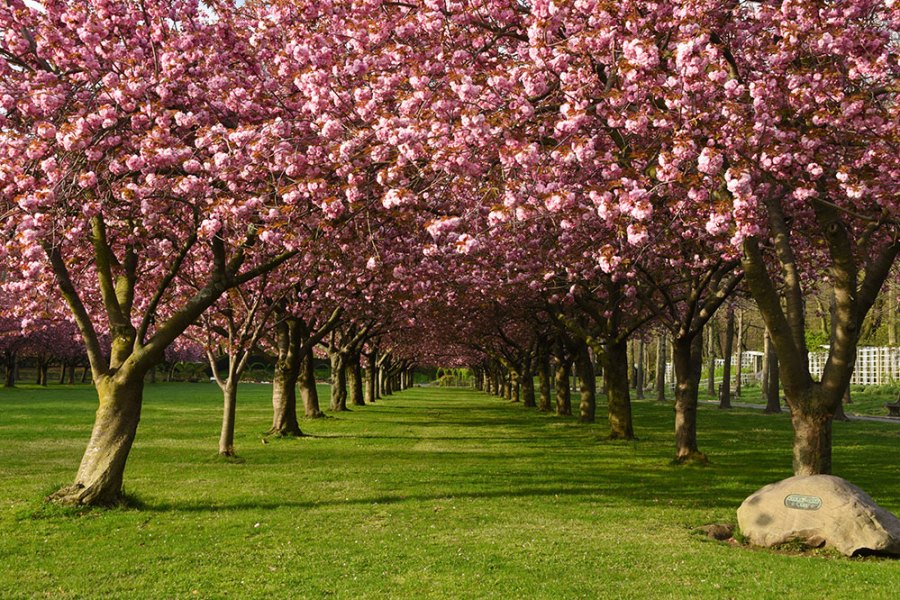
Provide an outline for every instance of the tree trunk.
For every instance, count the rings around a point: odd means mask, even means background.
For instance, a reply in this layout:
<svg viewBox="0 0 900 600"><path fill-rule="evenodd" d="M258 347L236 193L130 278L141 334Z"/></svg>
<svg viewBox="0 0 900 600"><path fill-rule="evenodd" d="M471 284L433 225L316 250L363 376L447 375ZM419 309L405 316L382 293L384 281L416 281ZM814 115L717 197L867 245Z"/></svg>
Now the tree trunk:
<svg viewBox="0 0 900 600"><path fill-rule="evenodd" d="M5 387L10 388L14 387L16 382L17 353L7 350L5 353Z"/></svg>
<svg viewBox="0 0 900 600"><path fill-rule="evenodd" d="M631 403L627 375L625 356L627 349L627 342L622 341L608 343L601 357L604 365L605 380L607 387L608 418L610 426L609 439L618 439L631 440L635 438L633 428Z"/></svg>
<svg viewBox="0 0 900 600"><path fill-rule="evenodd" d="M549 412L551 409L551 372L550 357L546 347L542 345L538 347L538 370L540 393L540 397L538 407L541 412Z"/></svg>
<svg viewBox="0 0 900 600"><path fill-rule="evenodd" d="M393 381L394 379L393 372L389 369L384 372L384 395L392 395L394 391L394 385Z"/></svg>
<svg viewBox="0 0 900 600"><path fill-rule="evenodd" d="M580 383L580 396L579 419L581 423L592 423L595 421L596 409L596 383L593 365L588 348L586 344L581 344L577 352L576 359L576 368L578 372L578 379Z"/></svg>
<svg viewBox="0 0 900 600"><path fill-rule="evenodd" d="M743 311L738 309L737 314L736 331L737 335L736 345L737 349L737 365L735 382L734 395L736 398L740 398L742 386L743 360Z"/></svg>
<svg viewBox="0 0 900 600"><path fill-rule="evenodd" d="M676 337L673 341L673 360L676 379L675 402L675 413L676 463L692 462L707 462L706 456L699 451L697 439L697 410L699 386L701 377L703 337L701 333L691 337Z"/></svg>
<svg viewBox="0 0 900 600"><path fill-rule="evenodd" d="M299 375L301 358L298 352L299 340L299 334L297 330L297 324L290 320L286 323L280 323L276 331L277 337L278 355L274 371L272 399L273 407L273 422L268 434L273 435L292 437L298 437L303 435L298 423L296 403L296 386Z"/></svg>
<svg viewBox="0 0 900 600"><path fill-rule="evenodd" d="M775 352L774 345L766 333L766 342L764 345L765 353L764 357L765 363L765 371L763 383L764 389L764 395L766 399L766 407L764 412L769 413L778 413L782 412L780 398L780 384L779 363Z"/></svg>
<svg viewBox="0 0 900 600"><path fill-rule="evenodd" d="M80 382L83 384L88 382L88 377L90 374L90 367L88 366L84 366L82 372L81 378Z"/></svg>
<svg viewBox="0 0 900 600"><path fill-rule="evenodd" d="M792 404L792 422L794 431L793 452L793 467L795 475L831 474L832 465L832 415L836 406L841 403L839 399L828 401L823 397L814 397L823 394L823 390L816 385L810 391L806 397L795 400Z"/></svg>
<svg viewBox="0 0 900 600"><path fill-rule="evenodd" d="M473 388L477 391L483 391L483 384L484 380L480 368L471 368L472 376L472 384Z"/></svg>
<svg viewBox="0 0 900 600"><path fill-rule="evenodd" d="M521 384L523 400L523 405L526 407L536 407L537 404L535 395L534 376L532 371L531 358L528 358L523 368L522 373L522 379Z"/></svg>
<svg viewBox="0 0 900 600"><path fill-rule="evenodd" d="M50 360L43 356L38 356L37 362L36 385L47 386L48 382L48 373Z"/></svg>
<svg viewBox="0 0 900 600"><path fill-rule="evenodd" d="M273 382L273 420L272 425L268 433L273 435L298 437L302 435L297 418L296 403L296 384L299 375L294 368L289 369L279 368L277 362Z"/></svg>
<svg viewBox="0 0 900 600"><path fill-rule="evenodd" d="M656 380L656 391L657 401L662 402L666 402L666 371L667 359L666 355L667 337L664 333L659 336L657 345Z"/></svg>
<svg viewBox="0 0 900 600"><path fill-rule="evenodd" d="M48 499L65 504L102 505L112 505L122 502L122 483L127 458L134 441L141 411L144 380L144 372L129 372L121 369L113 376L106 376L96 382L99 404L91 437L73 484L65 487L52 494Z"/></svg>
<svg viewBox="0 0 900 600"><path fill-rule="evenodd" d="M391 385L391 381L390 366L386 364L379 369L380 383L381 395L384 396L392 395Z"/></svg>
<svg viewBox="0 0 900 600"><path fill-rule="evenodd" d="M365 402L363 392L363 382L362 371L358 354L350 357L349 362L346 368L347 370L348 385L350 393L350 399L352 404L356 406L364 406Z"/></svg>
<svg viewBox="0 0 900 600"><path fill-rule="evenodd" d="M637 355L635 363L636 367L635 382L635 387L636 399L644 399L645 376L644 363L645 353L644 340L639 338L636 341L637 350L636 351Z"/></svg>
<svg viewBox="0 0 900 600"><path fill-rule="evenodd" d="M347 386L345 364L345 357L339 352L330 352L331 376L331 395L330 410L338 412L347 410Z"/></svg>
<svg viewBox="0 0 900 600"><path fill-rule="evenodd" d="M844 409L844 405L848 403L847 399L849 395L849 387L843 398L841 402L837 403L833 416L833 421L847 422L850 420L846 413Z"/></svg>
<svg viewBox="0 0 900 600"><path fill-rule="evenodd" d="M887 335L888 345L892 347L897 346L898 338L897 332L898 330L898 315L900 315L900 307L897 303L898 293L900 293L896 284L892 283L888 283L886 297L888 305L888 313Z"/></svg>
<svg viewBox="0 0 900 600"><path fill-rule="evenodd" d="M733 341L735 322L735 316L733 306L728 306L726 316L726 326L724 348L724 354L723 377L720 389L720 399L719 409L731 409L731 368L733 349Z"/></svg>
<svg viewBox="0 0 900 600"><path fill-rule="evenodd" d="M571 367L571 360L560 359L556 365L555 376L556 407L557 415L565 415L567 416L572 414L569 381L569 374Z"/></svg>
<svg viewBox="0 0 900 600"><path fill-rule="evenodd" d="M306 418L321 418L326 415L321 411L319 401L315 378L314 359L313 349L309 348L302 356L298 377L298 384L301 397L304 407L304 413Z"/></svg>
<svg viewBox="0 0 900 600"><path fill-rule="evenodd" d="M629 349L627 353L628 371L629 383L630 389L636 389L637 383L637 373L636 354L635 341L631 340L628 344Z"/></svg>
<svg viewBox="0 0 900 600"><path fill-rule="evenodd" d="M59 385L64 385L66 381L66 375L67 363L64 361L60 361L60 370L58 382Z"/></svg>
<svg viewBox="0 0 900 600"><path fill-rule="evenodd" d="M234 440L235 420L237 393L237 383L235 376L231 376L226 381L222 389L224 402L222 423L218 451L219 456L231 457L235 456Z"/></svg>
<svg viewBox="0 0 900 600"><path fill-rule="evenodd" d="M377 391L377 361L376 352L372 350L366 357L366 396L365 400L369 403L373 403L376 401Z"/></svg>
<svg viewBox="0 0 900 600"><path fill-rule="evenodd" d="M714 318L709 320L706 328L708 333L707 356L708 363L707 370L707 393L714 398L716 394L715 375L715 367L716 357L715 338L717 334L716 327Z"/></svg>

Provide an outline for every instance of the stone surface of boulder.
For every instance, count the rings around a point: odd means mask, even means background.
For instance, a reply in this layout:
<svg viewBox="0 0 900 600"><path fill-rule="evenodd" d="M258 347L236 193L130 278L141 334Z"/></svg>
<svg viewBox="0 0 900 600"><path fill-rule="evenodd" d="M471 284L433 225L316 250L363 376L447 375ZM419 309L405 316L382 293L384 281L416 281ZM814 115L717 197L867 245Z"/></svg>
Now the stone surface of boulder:
<svg viewBox="0 0 900 600"><path fill-rule="evenodd" d="M900 555L900 519L876 504L871 497L858 487L838 477L826 475L792 477L764 487L747 498L737 510L739 528L752 544L767 547L797 540L813 547L830 546L849 556L862 551Z"/></svg>

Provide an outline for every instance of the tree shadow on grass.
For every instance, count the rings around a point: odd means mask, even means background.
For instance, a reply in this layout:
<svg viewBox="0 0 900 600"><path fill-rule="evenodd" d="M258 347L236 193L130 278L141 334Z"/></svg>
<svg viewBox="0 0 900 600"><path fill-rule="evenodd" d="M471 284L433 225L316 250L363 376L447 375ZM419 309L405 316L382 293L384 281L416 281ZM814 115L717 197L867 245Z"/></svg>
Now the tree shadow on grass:
<svg viewBox="0 0 900 600"><path fill-rule="evenodd" d="M486 499L509 498L524 499L538 497L582 497L586 500L592 500L613 505L618 503L612 501L609 496L598 494L596 485L563 489L552 489L532 487L490 490L474 492L453 492L426 494L385 494L359 498L304 501L285 500L281 501L241 501L225 503L177 502L140 502L136 507L143 511L154 512L186 512L190 513L207 512L257 510L269 510L286 508L307 509L327 508L338 506L369 506L410 502L417 503L459 499ZM652 500L629 502L650 505L659 503Z"/></svg>

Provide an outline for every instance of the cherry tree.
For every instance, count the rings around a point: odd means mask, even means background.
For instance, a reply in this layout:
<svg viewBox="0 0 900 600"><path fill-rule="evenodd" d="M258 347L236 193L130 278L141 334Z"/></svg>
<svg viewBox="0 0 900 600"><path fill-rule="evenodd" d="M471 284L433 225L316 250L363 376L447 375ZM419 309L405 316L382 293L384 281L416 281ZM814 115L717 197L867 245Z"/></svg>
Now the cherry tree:
<svg viewBox="0 0 900 600"><path fill-rule="evenodd" d="M268 273L243 286L226 291L213 306L200 316L197 322L189 328L186 334L204 347L214 380L223 393L223 417L218 449L219 456L235 457L234 439L236 407L239 383L251 357L266 327L270 326L270 319L278 301L277 290L268 285ZM224 377L220 372L218 365L221 358L226 360Z"/></svg>
<svg viewBox="0 0 900 600"><path fill-rule="evenodd" d="M0 8L0 99L2 106L0 142L5 158L0 173L5 252L14 283L24 281L47 297L55 287L66 303L84 341L100 402L91 439L74 482L52 496L65 503L115 503L120 497L124 468L140 416L144 375L161 360L167 347L228 289L241 285L278 266L302 249L291 220L295 207L279 193L304 173L288 156L304 150L317 136L302 125L293 131L267 96L267 82L255 62L248 26L226 4L204 5L192 0L43 2L40 7L14 0ZM198 289L185 288L179 276L187 265L206 276ZM110 334L111 350L105 356L100 341L104 333Z"/></svg>
<svg viewBox="0 0 900 600"><path fill-rule="evenodd" d="M900 204L896 189L900 160L896 142L900 126L897 95L900 18L894 2L869 0L844 5L795 0L780 7L764 4L735 8L735 27L715 50L703 49L716 38L713 24L703 23L696 33L690 61L716 65L726 76L723 110L730 114L735 136L727 148L726 188L733 199L733 217L749 289L760 310L779 359L779 368L794 427L793 461L796 474L831 473L831 426L853 371L861 328L900 252ZM834 299L831 344L820 382L810 376L806 343L804 300L811 290L826 282Z"/></svg>

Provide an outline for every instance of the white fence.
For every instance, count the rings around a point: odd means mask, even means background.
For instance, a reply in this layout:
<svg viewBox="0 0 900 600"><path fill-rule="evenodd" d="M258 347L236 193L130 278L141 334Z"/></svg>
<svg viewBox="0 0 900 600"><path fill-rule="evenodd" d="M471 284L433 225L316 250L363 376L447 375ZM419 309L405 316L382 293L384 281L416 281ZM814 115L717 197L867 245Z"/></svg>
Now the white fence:
<svg viewBox="0 0 900 600"><path fill-rule="evenodd" d="M746 384L756 379L756 375L761 371L763 362L764 353L756 351L743 351L741 358L742 367L741 372L742 382ZM666 364L666 371L665 380L668 385L675 385L675 380L673 364L670 362ZM734 352L731 359L733 377L737 368L738 354ZM716 369L724 367L725 360L721 358L715 360ZM704 378L706 374L706 366L704 363ZM721 376L716 381L721 383Z"/></svg>
<svg viewBox="0 0 900 600"><path fill-rule="evenodd" d="M851 379L851 385L888 385L900 382L900 347L859 347L854 372ZM809 354L810 373L815 379L820 379L828 355L827 351Z"/></svg>
<svg viewBox="0 0 900 600"><path fill-rule="evenodd" d="M859 347L854 372L851 379L851 385L888 385L900 383L900 347ZM762 368L763 352L745 351L743 355L743 362L742 374L743 381L753 380ZM827 351L809 353L810 374L816 379L820 379L828 355ZM667 363L666 368L666 384L674 384L674 373L672 363ZM721 368L724 364L724 359L716 359L716 366ZM732 359L732 367L736 366L737 358L735 354ZM706 372L704 366L704 378Z"/></svg>

